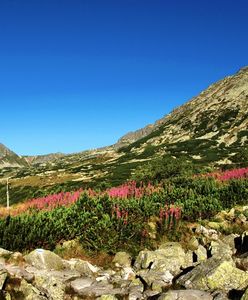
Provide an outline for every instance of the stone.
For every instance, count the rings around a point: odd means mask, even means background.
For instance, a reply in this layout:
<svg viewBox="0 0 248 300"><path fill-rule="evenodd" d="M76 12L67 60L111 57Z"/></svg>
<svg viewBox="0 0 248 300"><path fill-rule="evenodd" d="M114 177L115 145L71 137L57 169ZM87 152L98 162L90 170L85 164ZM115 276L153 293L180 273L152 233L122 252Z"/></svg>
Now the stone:
<svg viewBox="0 0 248 300"><path fill-rule="evenodd" d="M199 245L198 249L195 251L193 252L196 254L197 258L197 262L202 262L206 260L207 260L207 249L201 245Z"/></svg>
<svg viewBox="0 0 248 300"><path fill-rule="evenodd" d="M173 291L170 291L166 293L161 295L158 299L161 300L202 300L212 300L213 298L210 294L203 291L197 290L177 290Z"/></svg>
<svg viewBox="0 0 248 300"><path fill-rule="evenodd" d="M142 293L138 292L130 292L127 299L130 300L139 300L144 299Z"/></svg>
<svg viewBox="0 0 248 300"><path fill-rule="evenodd" d="M6 265L6 269L10 275L11 276L16 277L14 278L24 279L29 283L33 282L34 276L33 274L28 272L22 267L17 266L13 265Z"/></svg>
<svg viewBox="0 0 248 300"><path fill-rule="evenodd" d="M147 285L148 287L152 287L153 283L156 282L158 283L159 282L160 287L167 288L171 286L172 285L172 281L174 277L168 270L163 272L156 271L150 270L142 270L137 273L137 274Z"/></svg>
<svg viewBox="0 0 248 300"><path fill-rule="evenodd" d="M209 240L214 240L214 241L218 240L218 234L216 230L212 229L208 229L201 225L200 225L196 228L195 233L199 235L203 235L205 237Z"/></svg>
<svg viewBox="0 0 248 300"><path fill-rule="evenodd" d="M182 285L187 289L194 289L208 291L212 291L219 290L225 292L232 290L243 290L248 284L248 273L236 268L233 261L229 261L221 260L212 257L205 262L195 267L193 270L186 274L181 276L177 281L177 283Z"/></svg>
<svg viewBox="0 0 248 300"><path fill-rule="evenodd" d="M78 271L80 274L90 276L100 271L100 268L94 266L88 262L80 259L69 259L71 260L67 261L68 265L68 267L72 270Z"/></svg>
<svg viewBox="0 0 248 300"><path fill-rule="evenodd" d="M132 294L139 293L139 294L144 292L144 287L140 279L139 278L135 278L135 280L134 278L130 284L129 289L129 293Z"/></svg>
<svg viewBox="0 0 248 300"><path fill-rule="evenodd" d="M248 271L248 252L235 259L236 265L239 269L246 271Z"/></svg>
<svg viewBox="0 0 248 300"><path fill-rule="evenodd" d="M13 252L6 250L2 248L0 248L0 257L2 257L8 259L11 255Z"/></svg>
<svg viewBox="0 0 248 300"><path fill-rule="evenodd" d="M132 259L130 255L131 254L129 254L125 252L117 252L114 258L112 263L117 267L131 267L131 263Z"/></svg>
<svg viewBox="0 0 248 300"><path fill-rule="evenodd" d="M80 278L78 279L77 279L71 282L70 285L71 287L74 291L75 292L79 294L86 288L90 287L95 282L92 279L88 278Z"/></svg>
<svg viewBox="0 0 248 300"><path fill-rule="evenodd" d="M239 237L239 235L237 234L230 234L226 236L225 235L222 239L222 242L227 245L231 248L233 254L235 254L237 251L235 243L235 239Z"/></svg>
<svg viewBox="0 0 248 300"><path fill-rule="evenodd" d="M98 299L103 300L118 300L118 298L114 297L116 296L110 295L103 295Z"/></svg>
<svg viewBox="0 0 248 300"><path fill-rule="evenodd" d="M166 243L161 245L159 249L154 251L149 251L145 250L140 252L135 262L134 266L137 270L144 269L151 269L155 271L162 272L168 271L175 276L181 272L181 268L185 268L191 266L193 262L192 261L192 256L186 255L186 254L182 247L179 243Z"/></svg>
<svg viewBox="0 0 248 300"><path fill-rule="evenodd" d="M42 270L42 269L49 270L60 270L64 269L64 266L63 261L59 256L52 252L47 250L41 249L36 249L24 257L25 261L36 268Z"/></svg>
<svg viewBox="0 0 248 300"><path fill-rule="evenodd" d="M43 300L48 299L42 295L41 295L40 291L31 284L27 282L25 281L27 280L22 280L18 289L18 291L22 293L24 297L24 299L29 300Z"/></svg>
<svg viewBox="0 0 248 300"><path fill-rule="evenodd" d="M2 290L8 276L7 272L5 271L7 270L2 269L4 270L0 270L0 290Z"/></svg>
<svg viewBox="0 0 248 300"><path fill-rule="evenodd" d="M18 263L23 261L23 257L22 253L18 252L14 252L12 255L11 253L10 260L12 263Z"/></svg>
<svg viewBox="0 0 248 300"><path fill-rule="evenodd" d="M192 237L188 243L187 246L189 250L194 251L198 249L199 245L198 239L196 237Z"/></svg>
<svg viewBox="0 0 248 300"><path fill-rule="evenodd" d="M212 241L210 244L210 248L212 257L219 259L231 260L233 252L229 245L228 245L224 243L220 240L216 241Z"/></svg>
<svg viewBox="0 0 248 300"><path fill-rule="evenodd" d="M35 278L33 284L36 288L42 292L49 299L56 300L60 300L65 298L65 291L66 287L64 283L63 283L61 279L57 278L46 272L40 272L36 274L35 273Z"/></svg>
<svg viewBox="0 0 248 300"><path fill-rule="evenodd" d="M121 272L121 276L123 280L130 280L135 279L136 275L134 271L131 267L124 267L126 268L122 268Z"/></svg>

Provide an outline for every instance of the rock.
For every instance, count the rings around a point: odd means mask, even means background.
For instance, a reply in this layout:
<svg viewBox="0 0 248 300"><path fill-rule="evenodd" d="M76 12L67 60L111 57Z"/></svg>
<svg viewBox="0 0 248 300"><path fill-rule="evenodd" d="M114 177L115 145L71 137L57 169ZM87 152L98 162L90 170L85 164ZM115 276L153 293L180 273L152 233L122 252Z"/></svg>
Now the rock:
<svg viewBox="0 0 248 300"><path fill-rule="evenodd" d="M235 223L239 224L240 225L244 224L247 220L246 216L243 214L239 214L235 219Z"/></svg>
<svg viewBox="0 0 248 300"><path fill-rule="evenodd" d="M131 254L129 254L125 252L117 252L113 260L113 264L117 267L131 267L131 263L132 259L130 255Z"/></svg>
<svg viewBox="0 0 248 300"><path fill-rule="evenodd" d="M225 244L220 240L216 241L212 241L210 244L210 248L212 257L219 259L231 260L233 252L229 245Z"/></svg>
<svg viewBox="0 0 248 300"><path fill-rule="evenodd" d="M92 279L88 278L80 278L75 280L70 283L71 287L74 291L75 292L79 294L86 288L90 287L94 282Z"/></svg>
<svg viewBox="0 0 248 300"><path fill-rule="evenodd" d="M24 279L29 283L33 282L34 276L33 274L28 272L22 267L17 266L13 265L6 265L6 269L10 275L10 276L21 279Z"/></svg>
<svg viewBox="0 0 248 300"><path fill-rule="evenodd" d="M151 269L155 271L162 272L168 271L175 276L181 272L181 268L185 268L192 265L193 263L192 259L192 255L190 256L186 254L182 247L179 243L165 243L157 250L153 251L149 251L145 250L140 252L135 262L134 266L137 270L144 269Z"/></svg>
<svg viewBox="0 0 248 300"><path fill-rule="evenodd" d="M173 291L170 291L166 293L161 295L159 298L159 300L200 300L212 300L213 298L211 295L203 291L195 290L177 290Z"/></svg>
<svg viewBox="0 0 248 300"><path fill-rule="evenodd" d="M81 290L79 294L80 295L84 297L86 296L89 297L99 297L103 295L123 295L123 291L121 289L115 288L114 287L112 284L108 284L104 283L105 284L98 283L96 283L92 285Z"/></svg>
<svg viewBox="0 0 248 300"><path fill-rule="evenodd" d="M138 292L130 292L127 299L130 300L139 300L144 299L142 293Z"/></svg>
<svg viewBox="0 0 248 300"><path fill-rule="evenodd" d="M227 245L231 248L233 254L235 254L237 251L235 243L235 239L239 237L239 235L237 234L232 234L225 236L222 238L222 242Z"/></svg>
<svg viewBox="0 0 248 300"><path fill-rule="evenodd" d="M158 283L161 288L167 288L171 286L172 285L172 281L174 277L168 270L163 272L156 271L150 270L142 270L137 273L137 274L147 285L148 287L152 287L153 283L157 282L156 283L156 285L158 285Z"/></svg>
<svg viewBox="0 0 248 300"><path fill-rule="evenodd" d="M196 237L192 237L188 243L187 246L189 250L194 251L198 249L199 245L199 243Z"/></svg>
<svg viewBox="0 0 248 300"><path fill-rule="evenodd" d="M36 274L33 285L39 290L44 293L47 298L48 296L48 299L57 300L59 300L64 299L65 293L65 289L66 287L61 280L55 277L47 275L48 274L42 274L38 273L40 274Z"/></svg>
<svg viewBox="0 0 248 300"><path fill-rule="evenodd" d="M206 260L207 260L208 256L207 258L207 252L206 248L201 245L199 245L198 249L195 251L194 252L196 256L197 262L202 262Z"/></svg>
<svg viewBox="0 0 248 300"><path fill-rule="evenodd" d="M248 271L248 252L235 259L236 265L239 269L246 271Z"/></svg>
<svg viewBox="0 0 248 300"><path fill-rule="evenodd" d="M235 267L234 263L231 261L220 260L213 257L209 259L203 264L200 264L188 273L180 277L180 278L176 281L187 289L194 289L208 291L213 291L218 290L222 291L227 292L231 290L243 290L248 284L248 273L245 272Z"/></svg>
<svg viewBox="0 0 248 300"><path fill-rule="evenodd" d="M203 235L205 237L209 240L211 241L211 240L215 241L218 240L218 234L216 230L212 229L208 229L201 225L196 228L195 233L199 235Z"/></svg>
<svg viewBox="0 0 248 300"><path fill-rule="evenodd" d="M133 280L132 281L130 284L129 289L129 293L132 294L141 293L141 295L144 291L144 287L140 279L138 278L137 278Z"/></svg>
<svg viewBox="0 0 248 300"><path fill-rule="evenodd" d="M42 269L51 270L60 270L64 269L64 266L63 261L59 256L52 252L47 250L41 249L37 249L35 250L24 257L25 261L36 268L42 270Z"/></svg>
<svg viewBox="0 0 248 300"><path fill-rule="evenodd" d="M7 272L3 269L4 270L0 270L0 290L2 290L8 276Z"/></svg>
<svg viewBox="0 0 248 300"><path fill-rule="evenodd" d="M15 253L11 254L9 261L12 263L16 263L17 264L21 262L23 262L23 257L22 253L18 252L13 252Z"/></svg>
<svg viewBox="0 0 248 300"><path fill-rule="evenodd" d="M118 300L118 298L114 297L116 296L110 295L103 295L98 299L103 300Z"/></svg>
<svg viewBox="0 0 248 300"><path fill-rule="evenodd" d="M131 267L126 267L122 269L121 272L121 276L123 280L130 280L135 279L136 275L134 271Z"/></svg>
<svg viewBox="0 0 248 300"><path fill-rule="evenodd" d="M47 299L46 297L42 296L39 290L29 283L24 280L22 280L19 287L18 288L18 292L20 292L22 293L25 300L43 300Z"/></svg>
<svg viewBox="0 0 248 300"><path fill-rule="evenodd" d="M0 248L0 257L7 259L10 257L13 252L6 250L2 248Z"/></svg>
<svg viewBox="0 0 248 300"><path fill-rule="evenodd" d="M100 268L94 266L88 262L80 259L72 259L68 261L67 260L68 266L71 270L73 270L78 271L80 274L90 276L100 271Z"/></svg>

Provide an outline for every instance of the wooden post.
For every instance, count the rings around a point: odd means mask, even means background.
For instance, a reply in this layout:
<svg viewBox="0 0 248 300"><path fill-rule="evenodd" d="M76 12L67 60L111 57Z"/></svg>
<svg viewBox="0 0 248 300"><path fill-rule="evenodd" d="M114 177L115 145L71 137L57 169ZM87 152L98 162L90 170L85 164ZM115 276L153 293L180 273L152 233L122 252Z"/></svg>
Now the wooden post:
<svg viewBox="0 0 248 300"><path fill-rule="evenodd" d="M6 192L7 200L7 208L9 211L9 178L7 178L7 188Z"/></svg>

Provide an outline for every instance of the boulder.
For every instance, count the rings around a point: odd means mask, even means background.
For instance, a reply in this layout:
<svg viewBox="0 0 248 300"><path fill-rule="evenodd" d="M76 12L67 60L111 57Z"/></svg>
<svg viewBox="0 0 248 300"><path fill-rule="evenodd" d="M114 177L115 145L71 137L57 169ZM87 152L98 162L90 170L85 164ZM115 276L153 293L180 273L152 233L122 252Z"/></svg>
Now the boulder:
<svg viewBox="0 0 248 300"><path fill-rule="evenodd" d="M71 282L70 285L74 292L79 294L86 288L90 287L94 282L92 279L88 278L80 278L78 279L77 279Z"/></svg>
<svg viewBox="0 0 248 300"><path fill-rule="evenodd" d="M225 236L222 238L222 242L227 245L231 248L233 254L235 254L237 251L235 243L235 239L239 237L239 235L237 234L232 234Z"/></svg>
<svg viewBox="0 0 248 300"><path fill-rule="evenodd" d="M69 268L78 272L83 275L90 276L91 276L96 273L100 271L100 268L97 267L93 265L86 261L79 259L70 259L67 263L68 268Z"/></svg>
<svg viewBox="0 0 248 300"><path fill-rule="evenodd" d="M201 245L199 245L198 249L195 251L193 252L195 253L197 262L202 262L206 260L207 260L208 256L207 258L207 249Z"/></svg>
<svg viewBox="0 0 248 300"><path fill-rule="evenodd" d="M35 278L33 282L33 285L40 291L49 299L56 300L60 300L65 298L65 291L66 287L62 280L58 278L53 276L50 274L46 272L40 272L36 274L35 273Z"/></svg>
<svg viewBox="0 0 248 300"><path fill-rule="evenodd" d="M7 272L5 272L7 271L3 269L1 270L0 271L0 290L2 290L8 276Z"/></svg>
<svg viewBox="0 0 248 300"><path fill-rule="evenodd" d="M212 257L217 258L215 259L220 259L231 260L233 252L230 246L224 243L220 240L216 241L212 241L210 244L210 248Z"/></svg>
<svg viewBox="0 0 248 300"><path fill-rule="evenodd" d="M113 262L114 266L119 267L131 267L132 258L131 258L130 254L129 254L125 252L117 252L113 260Z"/></svg>
<svg viewBox="0 0 248 300"><path fill-rule="evenodd" d="M42 270L42 269L49 270L60 270L64 269L64 266L63 261L59 256L52 252L47 250L41 249L36 249L24 257L25 261L36 268Z"/></svg>
<svg viewBox="0 0 248 300"><path fill-rule="evenodd" d="M172 281L174 277L169 271L159 272L160 271L146 270L142 270L137 273L137 274L146 284L149 287L151 287L156 283L157 286L159 283L160 288L167 288L171 286L172 285Z"/></svg>
<svg viewBox="0 0 248 300"><path fill-rule="evenodd" d="M192 251L194 251L198 249L199 245L198 239L196 237L192 237L189 241L187 245L188 249Z"/></svg>
<svg viewBox="0 0 248 300"><path fill-rule="evenodd" d="M2 248L0 248L0 257L9 258L13 252L6 250Z"/></svg>
<svg viewBox="0 0 248 300"><path fill-rule="evenodd" d="M159 249L154 251L149 251L145 250L140 252L135 262L134 266L137 270L144 269L150 269L154 271L160 272L164 272L168 271L175 276L181 272L181 268L185 268L193 264L193 260L192 255L186 255L186 254L182 247L179 243L166 243L161 245Z"/></svg>
<svg viewBox="0 0 248 300"><path fill-rule="evenodd" d="M173 291L170 291L166 293L161 295L159 298L159 300L200 300L212 300L213 298L211 295L203 291L195 290L177 290Z"/></svg>
<svg viewBox="0 0 248 300"><path fill-rule="evenodd" d="M24 299L29 300L45 300L48 298L44 296L43 296L40 291L31 284L27 282L23 279L21 282L17 292L21 293L23 295Z"/></svg>
<svg viewBox="0 0 248 300"><path fill-rule="evenodd" d="M232 290L243 290L248 284L248 273L245 272L235 267L234 263L231 261L220 260L213 257L204 262L193 269L193 270L186 274L181 276L177 281L177 283L183 286L187 289L194 289L206 291L214 291L219 290L225 292Z"/></svg>
<svg viewBox="0 0 248 300"><path fill-rule="evenodd" d="M208 239L209 241L213 240L214 241L218 240L218 232L216 230L212 229L208 229L201 225L200 225L196 228L195 232L197 235L201 235Z"/></svg>
<svg viewBox="0 0 248 300"><path fill-rule="evenodd" d="M24 279L29 283L33 282L34 276L33 274L26 271L23 267L12 265L6 265L6 269L8 272L10 276L21 279Z"/></svg>

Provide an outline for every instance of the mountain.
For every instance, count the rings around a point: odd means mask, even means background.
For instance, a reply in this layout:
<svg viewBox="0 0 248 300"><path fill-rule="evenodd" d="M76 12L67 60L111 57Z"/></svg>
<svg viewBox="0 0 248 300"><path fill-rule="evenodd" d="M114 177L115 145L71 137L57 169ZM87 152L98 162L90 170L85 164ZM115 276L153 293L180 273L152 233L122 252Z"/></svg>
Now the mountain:
<svg viewBox="0 0 248 300"><path fill-rule="evenodd" d="M121 151L140 155L149 149L149 153L172 154L176 156L183 154L190 157L194 160L201 160L205 162L231 163L233 157L243 146L247 145L248 139L248 66L240 70L237 74L225 78L214 84L182 106L176 109L160 120L151 128L150 133L146 134L134 141L129 145L120 149Z"/></svg>
<svg viewBox="0 0 248 300"><path fill-rule="evenodd" d="M19 156L15 153L2 144L0 142L0 168L7 168L18 167L16 168L23 167L27 167L27 162L23 158Z"/></svg>
<svg viewBox="0 0 248 300"><path fill-rule="evenodd" d="M17 166L26 166L11 173L12 188L21 200L31 195L38 190L50 192L56 192L62 189L71 190L86 186L117 185L129 178L134 170L139 166L159 156L166 155L177 157L183 157L201 166L236 166L239 162L240 154L248 145L248 67L244 67L232 76L227 77L211 85L197 96L159 120L155 123L133 132L127 134L118 140L116 144L111 146L68 155L56 154L45 156L29 157L21 158L2 145L1 158L0 180L8 176L9 169L2 167Z"/></svg>

